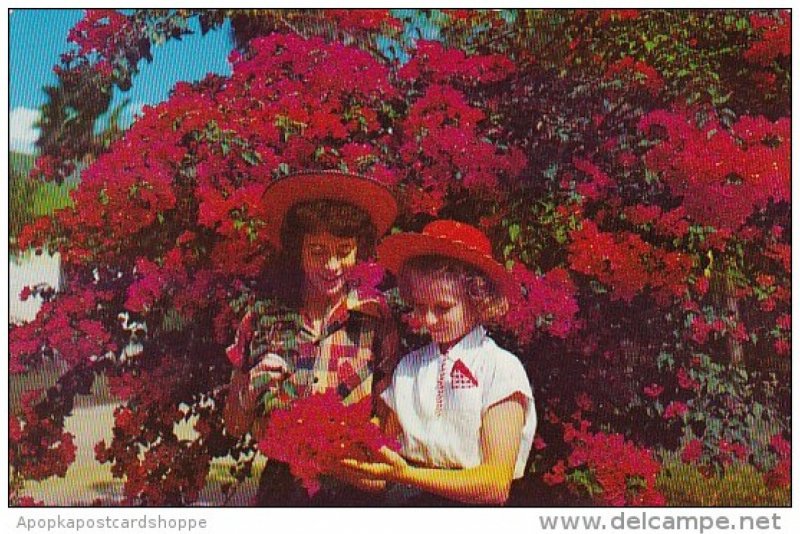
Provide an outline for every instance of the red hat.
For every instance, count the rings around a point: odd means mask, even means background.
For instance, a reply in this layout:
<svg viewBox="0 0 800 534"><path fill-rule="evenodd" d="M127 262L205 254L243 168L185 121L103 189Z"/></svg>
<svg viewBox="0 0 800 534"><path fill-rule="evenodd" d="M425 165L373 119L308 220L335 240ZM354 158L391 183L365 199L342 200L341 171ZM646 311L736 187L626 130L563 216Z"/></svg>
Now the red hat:
<svg viewBox="0 0 800 534"><path fill-rule="evenodd" d="M488 238L478 229L468 224L450 220L437 220L426 225L421 233L401 233L388 236L377 247L378 262L391 272L399 273L404 263L415 257L434 255L456 259L479 269L495 282L502 292L507 296L514 295L515 285L509 272L493 258L491 244Z"/></svg>
<svg viewBox="0 0 800 534"><path fill-rule="evenodd" d="M269 207L271 216L265 222L266 236L275 247L281 247L280 238L282 224L288 212L295 204L306 201L323 200L331 200L354 205L367 213L376 229L377 235L381 236L387 232L396 217L398 209L396 198L388 188L372 179L362 176L333 171L314 171L294 174L274 181L269 184L262 197L262 202Z"/></svg>

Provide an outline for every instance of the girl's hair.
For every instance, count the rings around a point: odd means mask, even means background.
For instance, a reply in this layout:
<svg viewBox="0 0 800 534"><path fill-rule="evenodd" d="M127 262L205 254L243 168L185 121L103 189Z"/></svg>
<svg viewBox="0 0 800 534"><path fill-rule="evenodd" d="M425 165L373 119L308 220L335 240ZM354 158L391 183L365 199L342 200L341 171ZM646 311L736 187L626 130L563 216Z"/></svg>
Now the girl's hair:
<svg viewBox="0 0 800 534"><path fill-rule="evenodd" d="M398 275L398 284L401 294L408 294L408 290L414 282L414 278L420 276L442 276L450 278L464 284L463 286L473 308L482 323L492 323L501 318L508 310L508 301L499 288L483 271L467 263L448 257L436 255L426 255L412 258L404 263Z"/></svg>
<svg viewBox="0 0 800 534"><path fill-rule="evenodd" d="M374 254L376 235L376 229L369 216L365 211L352 204L329 200L315 200L296 204L288 212L283 222L281 230L281 241L282 251L290 253L295 252L297 259L296 265L299 265L300 253L304 237L308 234L322 233L327 232L337 237L344 238L355 238L357 243L358 255L359 260L367 259Z"/></svg>
<svg viewBox="0 0 800 534"><path fill-rule="evenodd" d="M281 233L281 250L276 266L278 272L273 277L272 291L289 305L300 306L303 275L301 268L303 242L306 235L326 232L341 238L356 238L357 260L362 261L372 256L374 252L377 231L367 212L356 206L348 203L330 200L315 200L295 204L288 212L282 224Z"/></svg>

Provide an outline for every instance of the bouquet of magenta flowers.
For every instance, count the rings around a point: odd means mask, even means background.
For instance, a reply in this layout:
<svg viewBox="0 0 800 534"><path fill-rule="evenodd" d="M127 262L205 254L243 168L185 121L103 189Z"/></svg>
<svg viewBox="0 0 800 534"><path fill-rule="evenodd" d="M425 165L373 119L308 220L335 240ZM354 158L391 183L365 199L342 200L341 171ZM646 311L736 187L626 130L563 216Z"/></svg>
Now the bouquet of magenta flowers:
<svg viewBox="0 0 800 534"><path fill-rule="evenodd" d="M321 488L320 476L331 472L337 468L342 460L350 458L360 461L375 461L380 458L379 451L384 445L396 451L400 447L395 441L386 437L377 426L370 421L371 405L369 397L353 405L344 405L334 390L321 394L317 394L295 400L286 408L272 411L266 430L259 439L259 448L268 458L287 462L292 474L299 479L311 497Z"/></svg>

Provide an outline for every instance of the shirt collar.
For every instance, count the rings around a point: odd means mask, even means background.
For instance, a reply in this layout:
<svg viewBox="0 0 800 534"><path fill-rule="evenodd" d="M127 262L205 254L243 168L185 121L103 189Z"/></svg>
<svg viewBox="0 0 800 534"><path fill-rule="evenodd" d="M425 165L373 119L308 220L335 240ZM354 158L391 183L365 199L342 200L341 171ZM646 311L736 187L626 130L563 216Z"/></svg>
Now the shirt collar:
<svg viewBox="0 0 800 534"><path fill-rule="evenodd" d="M315 332L311 326L311 322L306 314L302 315L305 330L314 337L323 338L328 336L346 324L350 318L351 314L356 313L379 319L387 317L389 313L388 305L382 295L371 295L367 297L363 296L356 290L351 290L335 307L330 310L322 324L323 332Z"/></svg>
<svg viewBox="0 0 800 534"><path fill-rule="evenodd" d="M486 330L482 325L478 325L466 335L461 340L448 350L446 354L447 358L452 359L456 358L465 352L478 347L482 344L487 334ZM425 354L432 357L442 356L438 343L431 343Z"/></svg>

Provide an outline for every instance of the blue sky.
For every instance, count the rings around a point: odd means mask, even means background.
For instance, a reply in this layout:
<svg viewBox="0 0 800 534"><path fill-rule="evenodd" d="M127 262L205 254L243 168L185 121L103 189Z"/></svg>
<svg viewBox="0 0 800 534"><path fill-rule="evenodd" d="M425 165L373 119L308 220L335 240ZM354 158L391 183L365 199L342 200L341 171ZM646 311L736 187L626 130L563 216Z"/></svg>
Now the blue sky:
<svg viewBox="0 0 800 534"><path fill-rule="evenodd" d="M32 153L39 131L33 126L39 115L38 108L47 100L42 88L47 85L56 85L57 79L52 69L60 62L60 55L74 47L67 39L69 31L85 14L82 9L14 9L9 16L10 47L9 52L9 112L10 134L9 142L11 150ZM211 72L226 75L232 73L227 58L233 46L229 22L203 36L200 31L198 22L194 19L189 23L194 34L186 36L180 41L172 40L151 50L154 59L152 63L139 62L140 73L134 78L132 88L125 93L115 89L111 109L128 99L130 103L121 116L123 124L128 124L143 105L158 103L168 98L170 90L177 81L198 81ZM426 39L439 39L438 29L417 10L395 10L395 16L413 18L405 27L406 40L414 41L419 37ZM392 43L387 39L379 41L379 46L387 47ZM405 54L400 53L401 62L406 59Z"/></svg>
<svg viewBox="0 0 800 534"><path fill-rule="evenodd" d="M14 10L9 17L9 74L10 144L12 150L31 152L39 131L32 126L38 115L38 109L47 99L41 87L57 83L52 69L59 61L60 54L70 49L67 37L70 28L82 18L84 10ZM210 72L225 74L232 72L226 58L233 46L228 24L202 37L195 20L189 26L196 32L178 41L172 40L163 45L154 47L152 53L154 59L152 63L140 62L140 74L135 78L131 89L124 93L116 90L111 107L127 99L132 102L127 109L130 116L146 104L156 103L167 99L170 90L177 81L197 81Z"/></svg>

